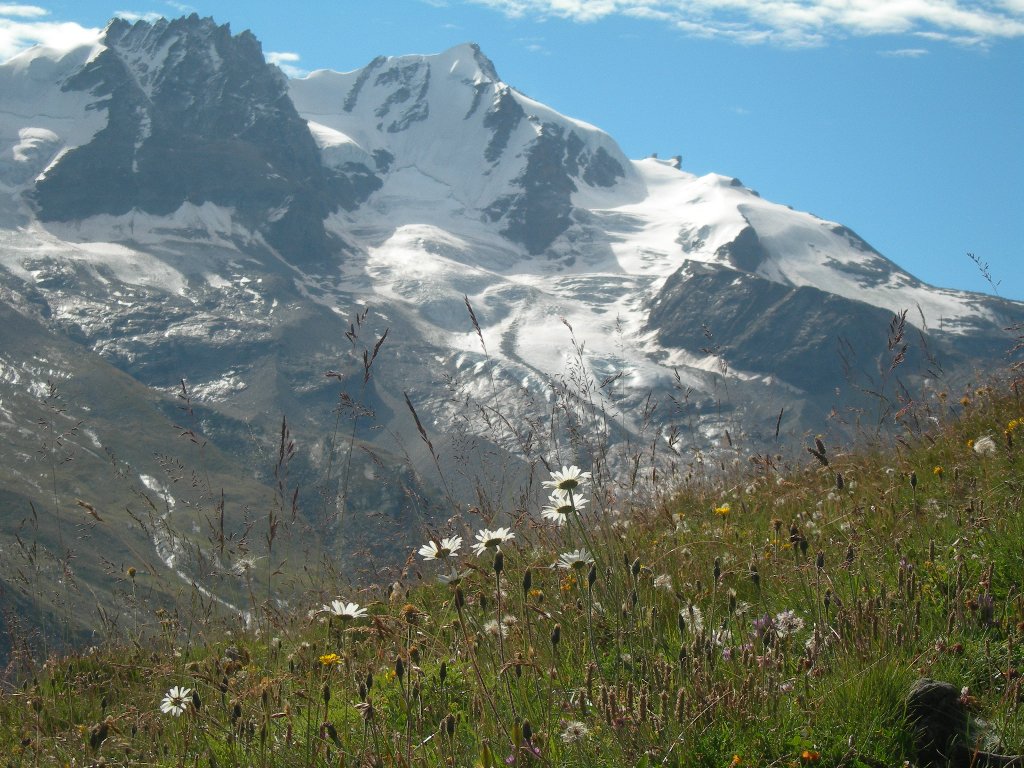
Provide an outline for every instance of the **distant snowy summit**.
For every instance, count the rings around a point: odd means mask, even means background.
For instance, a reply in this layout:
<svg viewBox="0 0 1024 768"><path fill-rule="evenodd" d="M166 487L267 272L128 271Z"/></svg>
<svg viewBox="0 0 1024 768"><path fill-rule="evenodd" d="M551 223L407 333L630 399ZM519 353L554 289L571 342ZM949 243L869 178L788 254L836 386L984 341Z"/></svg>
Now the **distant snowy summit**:
<svg viewBox="0 0 1024 768"><path fill-rule="evenodd" d="M0 254L8 273L33 284L24 254L43 242L54 259L78 259L87 245L94 269L113 271L119 281L172 285L183 297L200 289L216 317L217 291L232 282L224 264L251 264L249 271L282 273L280 302L292 291L322 306L345 306L360 295L398 318L445 363L478 351L460 316L467 296L484 319L483 338L508 379L538 388L565 365L565 355L548 344L554 322L562 318L587 342L593 374L598 381L616 371L630 396L679 380L704 393L723 372L750 388L747 406L763 412L796 393L814 404L807 414L819 416L856 367L873 376L894 314L932 344L928 349L958 371L999 354L1006 341L1003 329L1021 318L1021 304L923 284L873 249L849 228L764 200L733 178L687 174L676 160L629 160L608 134L530 99L505 82L478 46L466 43L439 54L378 58L354 72L319 71L291 81L266 61L256 38L194 15L155 23L113 20L94 43L67 51L33 48L0 67L0 92L7 107L0 116L0 216L18 247ZM58 318L99 349L89 312L71 317L43 287L35 285ZM131 348L135 341L107 339L103 348ZM150 359L151 351L124 351L125 360ZM124 268L125 248L139 266L132 274Z"/></svg>

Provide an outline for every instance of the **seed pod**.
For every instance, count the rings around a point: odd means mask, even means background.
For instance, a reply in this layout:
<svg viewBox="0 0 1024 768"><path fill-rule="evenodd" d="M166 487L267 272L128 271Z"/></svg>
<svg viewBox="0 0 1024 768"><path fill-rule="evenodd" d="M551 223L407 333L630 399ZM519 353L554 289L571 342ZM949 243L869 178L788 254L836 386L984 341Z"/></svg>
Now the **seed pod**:
<svg viewBox="0 0 1024 768"><path fill-rule="evenodd" d="M502 573L504 562L504 556L502 551L498 550L495 554L493 565L494 572L498 574Z"/></svg>
<svg viewBox="0 0 1024 768"><path fill-rule="evenodd" d="M557 647L558 643L560 642L561 628L560 624L556 623L553 628L550 636L551 644Z"/></svg>
<svg viewBox="0 0 1024 768"><path fill-rule="evenodd" d="M596 581L597 577L597 570L595 565L591 564L588 574L588 587L592 588Z"/></svg>
<svg viewBox="0 0 1024 768"><path fill-rule="evenodd" d="M532 584L532 571L528 566L525 570L522 583L522 588L524 596L528 594L531 588Z"/></svg>
<svg viewBox="0 0 1024 768"><path fill-rule="evenodd" d="M396 678L400 681L403 679L405 671L405 665L400 655L395 658L394 672L395 671Z"/></svg>
<svg viewBox="0 0 1024 768"><path fill-rule="evenodd" d="M328 721L324 723L324 729L331 740L338 749L342 746L336 729L334 725Z"/></svg>
<svg viewBox="0 0 1024 768"><path fill-rule="evenodd" d="M440 683L443 687L447 676L447 665L446 661L442 661L440 665L439 672L439 677Z"/></svg>

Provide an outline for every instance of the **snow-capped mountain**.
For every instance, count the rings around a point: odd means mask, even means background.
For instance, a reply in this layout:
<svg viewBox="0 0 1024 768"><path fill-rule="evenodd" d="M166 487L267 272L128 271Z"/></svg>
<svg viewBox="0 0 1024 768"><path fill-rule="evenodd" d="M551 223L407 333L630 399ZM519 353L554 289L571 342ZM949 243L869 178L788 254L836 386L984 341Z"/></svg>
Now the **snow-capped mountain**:
<svg viewBox="0 0 1024 768"><path fill-rule="evenodd" d="M102 386L97 371L117 368L143 386L123 396L166 424L183 380L202 434L242 466L262 454L268 480L283 413L300 448L292 471L305 482L325 548L379 547L379 541L345 516L386 512L385 524L419 537L408 523L413 498L434 494L456 504L511 497L527 512L534 499L512 493L537 464L597 459L597 441L622 446L622 462L648 443L682 467L727 440L753 452L782 435L826 431L828 414L866 406L888 422L900 396L895 378L955 387L977 365L996 361L1010 343L1003 329L1024 318L1022 304L922 284L844 227L760 198L735 178L689 175L676 160L629 160L609 135L526 97L506 82L476 45L462 45L437 55L379 58L353 73L322 71L292 81L265 61L257 39L196 16L154 23L113 20L92 45L68 50L33 48L0 66L0 290L4 308L61 342L61 363L25 351L11 322L0 328L0 427L24 442L4 484L21 499L39 498L43 486L29 458L33 426L9 405L44 392L47 377L74 391L83 424ZM144 441L130 459L135 476L156 476L152 446ZM66 494L82 495L81 479L69 471ZM98 452L108 439L94 432L87 449ZM347 439L353 464L339 472ZM689 424L685 441L673 429L674 420Z"/></svg>

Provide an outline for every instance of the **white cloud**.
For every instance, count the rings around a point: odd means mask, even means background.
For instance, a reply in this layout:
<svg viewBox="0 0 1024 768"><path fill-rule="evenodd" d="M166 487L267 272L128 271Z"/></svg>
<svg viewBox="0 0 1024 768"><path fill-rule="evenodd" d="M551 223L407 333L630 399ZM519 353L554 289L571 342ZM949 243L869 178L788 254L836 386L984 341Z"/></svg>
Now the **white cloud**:
<svg viewBox="0 0 1024 768"><path fill-rule="evenodd" d="M562 18L584 23L618 15L647 19L667 24L684 33L697 36L727 38L746 43L773 43L792 46L819 45L834 37L909 34L939 35L951 41L963 44L974 44L1024 36L1024 0L841 0L467 0L472 3L492 8L512 17Z"/></svg>
<svg viewBox="0 0 1024 768"><path fill-rule="evenodd" d="M905 49L900 49L881 51L879 53L884 56L902 58L917 58L928 54L930 52L926 49L916 48L907 48Z"/></svg>
<svg viewBox="0 0 1024 768"><path fill-rule="evenodd" d="M30 18L36 18L48 15L48 11L40 7L28 5L19 5L4 3L0 3L0 16L8 16Z"/></svg>
<svg viewBox="0 0 1024 768"><path fill-rule="evenodd" d="M0 4L0 63L35 45L42 45L61 50L69 50L78 46L95 42L100 30L83 27L73 22L61 22L42 20L49 12L35 6Z"/></svg>
<svg viewBox="0 0 1024 768"><path fill-rule="evenodd" d="M292 52L266 52L265 57L268 62L276 65L289 77L298 78L310 74L305 70L294 65L301 59L299 54Z"/></svg>
<svg viewBox="0 0 1024 768"><path fill-rule="evenodd" d="M145 22L153 23L165 17L161 14L156 12L138 12L126 10L114 11L112 15L130 22L147 21Z"/></svg>

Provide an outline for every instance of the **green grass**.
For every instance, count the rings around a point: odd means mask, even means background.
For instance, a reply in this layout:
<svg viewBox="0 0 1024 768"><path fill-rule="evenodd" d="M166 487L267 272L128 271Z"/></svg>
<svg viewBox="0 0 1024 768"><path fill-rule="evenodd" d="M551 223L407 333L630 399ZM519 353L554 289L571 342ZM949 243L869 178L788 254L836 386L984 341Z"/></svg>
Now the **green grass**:
<svg viewBox="0 0 1024 768"><path fill-rule="evenodd" d="M890 445L855 451L827 444L820 460L806 454L791 466L763 457L713 483L707 479L646 508L621 510L610 496L593 499L556 529L534 509L503 548L499 572L493 554L474 556L466 540L452 565L411 559L406 584L339 594L368 608L366 618L332 619L316 605L283 608L259 617L260 632L226 620L190 627L185 615L159 615L160 631L145 642L104 645L76 655L39 661L17 656L0 699L0 749L7 765L330 766L536 765L567 766L897 766L914 757L903 721L903 701L913 680L926 675L956 684L1010 752L1024 747L1021 677L1024 634L1024 424L1016 391L993 384L961 402L930 402L926 430L905 433ZM179 717L160 712L161 699L173 685L196 693ZM596 561L573 570L552 567L559 554L586 547ZM433 580L454 567L466 574L457 587ZM995 450L978 452L969 442L991 434Z"/></svg>

